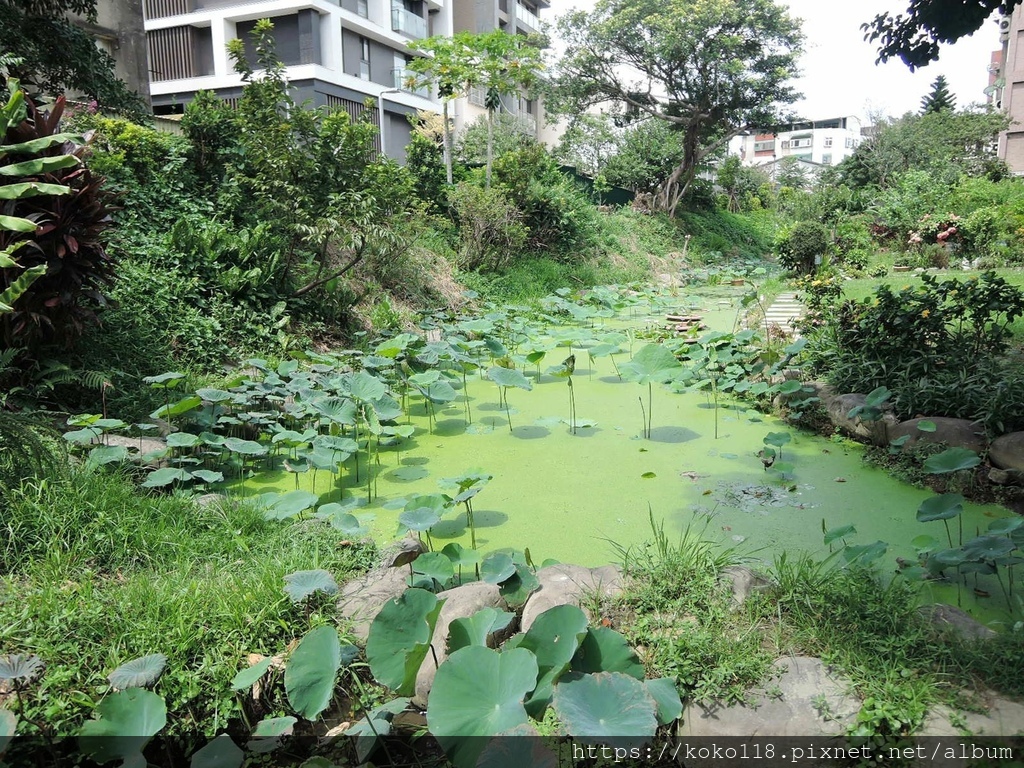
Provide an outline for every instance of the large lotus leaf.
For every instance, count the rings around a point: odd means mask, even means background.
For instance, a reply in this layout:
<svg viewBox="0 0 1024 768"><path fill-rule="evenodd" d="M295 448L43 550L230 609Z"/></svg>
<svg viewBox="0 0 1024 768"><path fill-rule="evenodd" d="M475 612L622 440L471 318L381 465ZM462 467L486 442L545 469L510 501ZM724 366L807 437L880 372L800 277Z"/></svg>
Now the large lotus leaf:
<svg viewBox="0 0 1024 768"><path fill-rule="evenodd" d="M284 717L268 718L259 722L253 732L253 738L246 745L248 751L256 753L266 753L274 750L280 745L282 737L290 735L293 731L297 718L290 716Z"/></svg>
<svg viewBox="0 0 1024 768"><path fill-rule="evenodd" d="M450 559L455 568L463 568L468 569L480 564L481 555L478 550L468 549L455 542L446 545L440 552Z"/></svg>
<svg viewBox="0 0 1024 768"><path fill-rule="evenodd" d="M112 446L101 445L92 449L89 453L87 461L88 466L92 467L125 461L128 457L128 452L125 447L116 445Z"/></svg>
<svg viewBox="0 0 1024 768"><path fill-rule="evenodd" d="M340 453L321 449L304 452L299 455L302 459L309 462L314 468L335 473L339 472L339 464L348 457Z"/></svg>
<svg viewBox="0 0 1024 768"><path fill-rule="evenodd" d="M940 570L950 567L955 567L964 563L968 558L962 549L958 548L947 549L939 550L929 555L926 563L930 570Z"/></svg>
<svg viewBox="0 0 1024 768"><path fill-rule="evenodd" d="M503 552L493 552L484 557L480 567L480 576L481 580L493 584L499 584L515 574L515 565L509 555Z"/></svg>
<svg viewBox="0 0 1024 768"><path fill-rule="evenodd" d="M341 665L341 646L336 629L332 626L320 626L306 633L300 641L289 659L284 676L285 689L292 709L307 720L314 720L330 703L337 673Z"/></svg>
<svg viewBox="0 0 1024 768"><path fill-rule="evenodd" d="M624 377L640 383L663 383L673 379L682 367L672 352L662 345L650 343L641 348L631 360L620 368Z"/></svg>
<svg viewBox="0 0 1024 768"><path fill-rule="evenodd" d="M356 418L356 406L352 400L339 398L325 398L315 401L312 405L313 409L321 416L336 424L351 425L355 424Z"/></svg>
<svg viewBox="0 0 1024 768"><path fill-rule="evenodd" d="M150 418L161 419L173 418L189 412L202 405L202 399L194 395L190 395L174 403L169 404L162 407L150 414Z"/></svg>
<svg viewBox="0 0 1024 768"><path fill-rule="evenodd" d="M331 435L318 435L312 439L312 446L317 450L338 451L350 454L355 453L359 450L359 446L355 440L351 438Z"/></svg>
<svg viewBox="0 0 1024 768"><path fill-rule="evenodd" d="M79 743L80 750L98 763L121 759L123 768L144 768L148 764L142 753L144 747L166 724L166 707L163 699L153 692L139 688L133 688L109 695L97 705L95 712L99 717L85 723L80 730Z"/></svg>
<svg viewBox="0 0 1024 768"><path fill-rule="evenodd" d="M238 691L245 690L250 688L259 680L264 676L274 662L273 657L265 657L262 660L251 666L238 672L231 681L231 689Z"/></svg>
<svg viewBox="0 0 1024 768"><path fill-rule="evenodd" d="M369 403L373 412L380 421L386 421L398 419L404 414L404 410L399 402L389 395L386 394L381 397L373 400Z"/></svg>
<svg viewBox="0 0 1024 768"><path fill-rule="evenodd" d="M224 481L224 476L221 472L209 470L201 470L193 470L191 473L193 478L205 483L214 483Z"/></svg>
<svg viewBox="0 0 1024 768"><path fill-rule="evenodd" d="M398 520L399 524L410 530L417 531L426 531L438 523L441 518L439 511L432 507L425 506L412 509L408 509L400 514Z"/></svg>
<svg viewBox="0 0 1024 768"><path fill-rule="evenodd" d="M540 736L538 731L528 722L514 727L488 740L476 763L476 768L559 768L559 759Z"/></svg>
<svg viewBox="0 0 1024 768"><path fill-rule="evenodd" d="M536 684L538 669L536 657L527 650L517 649L501 652L479 646L469 646L456 651L443 662L437 671L430 697L427 715L429 729L457 768L474 768L485 745L484 739L470 737L493 736L527 723L529 718L522 702Z"/></svg>
<svg viewBox="0 0 1024 768"><path fill-rule="evenodd" d="M419 340L419 337L410 333L402 333L391 339L385 340L379 343L374 351L375 354L387 358L396 358L399 354L407 349L410 344Z"/></svg>
<svg viewBox="0 0 1024 768"><path fill-rule="evenodd" d="M244 753L232 740L227 734L221 734L193 754L190 761L190 768L239 768L244 760Z"/></svg>
<svg viewBox="0 0 1024 768"><path fill-rule="evenodd" d="M488 637L494 633L505 629L515 617L514 613L499 611L492 607L485 607L468 617L454 619L449 626L448 653L473 645L482 646L487 646Z"/></svg>
<svg viewBox="0 0 1024 768"><path fill-rule="evenodd" d="M38 675L44 666L42 661L37 655L15 654L0 656L0 680L8 680L29 681Z"/></svg>
<svg viewBox="0 0 1024 768"><path fill-rule="evenodd" d="M345 734L354 738L358 763L362 764L366 762L377 746L380 738L384 738L390 734L394 716L404 711L408 705L411 699L402 697L386 702L373 710L346 730Z"/></svg>
<svg viewBox="0 0 1024 768"><path fill-rule="evenodd" d="M267 448L256 441L246 440L238 438L230 437L225 439L223 444L225 448L232 452L244 455L259 456L267 454Z"/></svg>
<svg viewBox="0 0 1024 768"><path fill-rule="evenodd" d="M845 547L842 551L843 556L847 563L866 566L884 556L888 548L888 543L879 540L871 544L863 545L852 545Z"/></svg>
<svg viewBox="0 0 1024 768"><path fill-rule="evenodd" d="M487 377L499 386L504 388L515 387L525 390L532 390L532 384L520 371L513 369L496 366L488 369L487 373Z"/></svg>
<svg viewBox="0 0 1024 768"><path fill-rule="evenodd" d="M192 447L196 445L200 442L200 437L191 433L183 432L176 432L167 436L166 445L173 448L182 447Z"/></svg>
<svg viewBox="0 0 1024 768"><path fill-rule="evenodd" d="M924 471L934 474L949 473L972 468L980 465L980 457L973 451L960 447L949 448L938 454L929 457L924 463Z"/></svg>
<svg viewBox="0 0 1024 768"><path fill-rule="evenodd" d="M226 402L235 398L234 394L224 390L213 388L200 388L195 393L205 401L215 403Z"/></svg>
<svg viewBox="0 0 1024 768"><path fill-rule="evenodd" d="M648 692L657 704L657 717L659 725L666 725L681 717L683 707L674 678L661 678L652 680L645 680L644 684Z"/></svg>
<svg viewBox="0 0 1024 768"><path fill-rule="evenodd" d="M954 518L962 512L964 499L961 495L950 493L931 497L922 502L916 514L916 519L920 522L927 522Z"/></svg>
<svg viewBox="0 0 1024 768"><path fill-rule="evenodd" d="M154 388L170 388L175 386L185 378L185 374L178 372L168 372L162 374L143 378L143 382L148 384Z"/></svg>
<svg viewBox="0 0 1024 768"><path fill-rule="evenodd" d="M264 512L264 517L269 520L284 520L295 516L313 507L319 501L319 496L311 492L300 490L295 490L280 494L262 494L263 500L262 505Z"/></svg>
<svg viewBox="0 0 1024 768"><path fill-rule="evenodd" d="M500 583L499 588L500 594L509 607L517 609L525 605L530 595L540 587L539 581L531 568L522 563L515 562L516 573Z"/></svg>
<svg viewBox="0 0 1024 768"><path fill-rule="evenodd" d="M827 545L853 534L856 533L856 529L854 525L847 524L827 530L824 534L824 544Z"/></svg>
<svg viewBox="0 0 1024 768"><path fill-rule="evenodd" d="M160 677L166 665L167 657L161 653L156 653L132 660L121 665L108 676L108 681L113 688L120 690L150 686Z"/></svg>
<svg viewBox="0 0 1024 768"><path fill-rule="evenodd" d="M644 679L645 671L635 652L623 635L612 629L603 627L596 628L590 627L587 631L571 661L571 667L573 671L589 673L604 672L620 672L640 680Z"/></svg>
<svg viewBox="0 0 1024 768"><path fill-rule="evenodd" d="M517 647L534 652L537 659L539 676L536 687L526 705L531 716L539 719L550 702L555 682L569 667L570 663L587 631L588 619L581 609L572 605L561 605L550 609L540 614L519 642Z"/></svg>
<svg viewBox="0 0 1024 768"><path fill-rule="evenodd" d="M1 757L14 737L18 720L16 715L8 709L4 708L0 708L0 755Z"/></svg>
<svg viewBox="0 0 1024 768"><path fill-rule="evenodd" d="M988 525L988 532L992 534L1010 534L1024 526L1024 518L1020 517L1009 517L1000 519L994 520Z"/></svg>
<svg viewBox="0 0 1024 768"><path fill-rule="evenodd" d="M553 707L563 725L575 740L585 743L599 743L610 738L629 739L631 744L642 744L652 739L657 728L657 704L642 681L621 673L604 672L591 675L574 673L565 676L554 691Z"/></svg>
<svg viewBox="0 0 1024 768"><path fill-rule="evenodd" d="M355 537L366 536L369 532L369 527L364 524L365 521L348 512L342 510L326 516L326 518L331 526L346 536ZM339 506L337 505L323 505L326 506ZM319 510L323 512L323 506Z"/></svg>
<svg viewBox="0 0 1024 768"><path fill-rule="evenodd" d="M351 395L358 400L365 402L373 401L384 396L387 390L385 384L377 378L365 371L360 371L350 376L349 385Z"/></svg>
<svg viewBox="0 0 1024 768"><path fill-rule="evenodd" d="M1006 537L997 535L982 535L967 542L961 547L966 556L972 559L991 560L1008 554L1016 548L1014 543Z"/></svg>
<svg viewBox="0 0 1024 768"><path fill-rule="evenodd" d="M141 486L149 488L162 487L177 481L187 481L191 479L190 473L179 468L165 467L151 472Z"/></svg>
<svg viewBox="0 0 1024 768"><path fill-rule="evenodd" d="M86 427L81 429L70 431L63 434L64 439L78 445L89 445L102 434L102 430L96 427Z"/></svg>
<svg viewBox="0 0 1024 768"><path fill-rule="evenodd" d="M284 575L285 586L284 590L293 602L299 602L310 595L318 591L328 594L335 594L338 590L338 586L334 578L328 571L320 569L304 570Z"/></svg>
<svg viewBox="0 0 1024 768"><path fill-rule="evenodd" d="M763 438L763 444L781 448L782 447L790 442L792 438L790 433L786 432L771 432Z"/></svg>
<svg viewBox="0 0 1024 768"><path fill-rule="evenodd" d="M427 552L416 558L412 564L414 573L423 575L444 585L454 576L454 570L451 561L443 554L439 552Z"/></svg>
<svg viewBox="0 0 1024 768"><path fill-rule="evenodd" d="M437 619L444 602L431 593L421 589L408 589L399 598L386 602L371 624L365 652L372 672L378 682L392 689L401 696L410 695L414 692L416 678L420 665L428 652Z"/></svg>
<svg viewBox="0 0 1024 768"><path fill-rule="evenodd" d="M432 402L438 404L444 404L456 400L457 394L453 387L446 381L440 380L423 387L417 387L423 396Z"/></svg>
<svg viewBox="0 0 1024 768"><path fill-rule="evenodd" d="M462 475L450 478L445 478L440 481L441 488L448 488L459 491L453 500L456 505L476 496L489 482L493 476L480 470L470 470Z"/></svg>

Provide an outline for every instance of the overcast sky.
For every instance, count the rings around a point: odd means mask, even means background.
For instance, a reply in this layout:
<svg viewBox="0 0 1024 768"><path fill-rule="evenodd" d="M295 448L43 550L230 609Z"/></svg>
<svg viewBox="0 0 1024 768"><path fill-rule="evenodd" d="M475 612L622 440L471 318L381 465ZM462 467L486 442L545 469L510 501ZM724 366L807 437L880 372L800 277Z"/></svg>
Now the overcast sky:
<svg viewBox="0 0 1024 768"><path fill-rule="evenodd" d="M879 112L892 116L919 109L921 100L939 74L945 75L960 107L985 100L984 89L988 84L988 67L992 51L1000 47L994 15L974 36L942 49L939 61L911 73L899 59L875 66L875 46L864 41L860 25L884 10L903 11L910 0L779 0L790 7L793 15L804 20L805 48L797 87L805 97L793 106L806 119L822 119L846 115L868 116ZM594 0L553 0L551 9L543 14L550 21L568 8L593 8Z"/></svg>

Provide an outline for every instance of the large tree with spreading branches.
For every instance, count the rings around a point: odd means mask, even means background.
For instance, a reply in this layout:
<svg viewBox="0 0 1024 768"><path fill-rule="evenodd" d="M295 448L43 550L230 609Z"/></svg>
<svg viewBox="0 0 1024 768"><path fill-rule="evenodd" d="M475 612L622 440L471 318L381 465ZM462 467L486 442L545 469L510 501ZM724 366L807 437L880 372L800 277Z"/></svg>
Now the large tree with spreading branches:
<svg viewBox="0 0 1024 768"><path fill-rule="evenodd" d="M799 98L792 85L803 38L798 21L773 0L600 0L593 12L571 12L558 25L567 50L555 70L555 109L569 115L599 104L616 106L624 120L646 118L666 122L682 134L683 157L661 185L655 200L659 208L672 213L691 185L702 163L741 131L782 123L784 108Z"/></svg>

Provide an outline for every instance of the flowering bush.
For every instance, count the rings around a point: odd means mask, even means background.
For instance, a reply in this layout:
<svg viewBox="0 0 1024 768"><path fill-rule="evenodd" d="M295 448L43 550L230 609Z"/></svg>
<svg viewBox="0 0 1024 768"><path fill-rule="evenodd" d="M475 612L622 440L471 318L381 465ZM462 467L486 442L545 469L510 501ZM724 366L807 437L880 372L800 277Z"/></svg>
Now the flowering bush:
<svg viewBox="0 0 1024 768"><path fill-rule="evenodd" d="M960 217L952 213L948 213L942 217L926 214L919 220L917 229L910 232L907 242L908 247L934 243L959 243L962 238L960 228Z"/></svg>

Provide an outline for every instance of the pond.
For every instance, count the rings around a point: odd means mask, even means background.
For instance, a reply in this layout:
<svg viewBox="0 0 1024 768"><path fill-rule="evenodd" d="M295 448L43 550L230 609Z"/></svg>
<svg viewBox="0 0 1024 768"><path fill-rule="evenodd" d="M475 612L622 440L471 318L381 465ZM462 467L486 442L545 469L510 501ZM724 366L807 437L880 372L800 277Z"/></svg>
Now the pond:
<svg viewBox="0 0 1024 768"><path fill-rule="evenodd" d="M856 529L831 546L889 544L881 570L895 574L899 562L918 562L913 541L926 534L945 545L948 536L942 522L916 522L917 507L933 493L907 485L862 462L863 448L850 440L808 434L735 400L720 398L717 408L709 390L636 383L624 374L624 364L665 326L666 312L700 316L710 330L732 331L741 308L737 289L704 288L678 297L666 291L595 301L596 310L578 311L565 298L553 300L542 317L523 321L512 308L447 327L491 359L478 369L447 378L455 398L430 401L413 390L404 397L404 414L395 421L412 434L371 455L368 491L366 450L347 461L341 474L264 470L245 482L245 494L312 489L326 502L350 503L379 541L391 540L401 531L397 519L411 497L445 492L444 480L476 471L493 477L472 501L477 545L482 549L529 549L535 563L550 559L594 566L614 560L618 550L651 539L651 517L673 540L690 529L767 565L781 552L828 555L822 532L851 524ZM996 628L1011 621L1001 587L991 576L973 574L961 589L934 581L922 582L922 600L958 603ZM1012 517L1002 506L966 504L959 521L951 521L951 547L985 532L993 520ZM429 530L435 550L452 541L471 546L464 507L459 505ZM788 433L792 439L776 450L790 467L785 474L764 467L759 454L769 433ZM521 384L499 387L486 372L494 363L514 365ZM381 369L403 357L385 344L364 362ZM562 360L575 355L570 387ZM575 402L575 431L570 425L570 393ZM425 378L421 388L435 394Z"/></svg>

